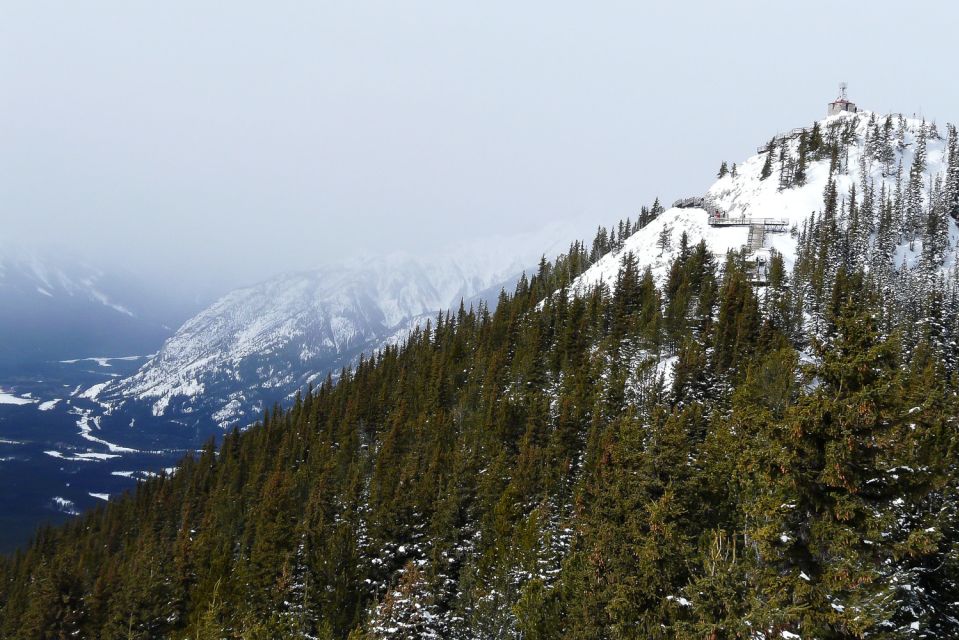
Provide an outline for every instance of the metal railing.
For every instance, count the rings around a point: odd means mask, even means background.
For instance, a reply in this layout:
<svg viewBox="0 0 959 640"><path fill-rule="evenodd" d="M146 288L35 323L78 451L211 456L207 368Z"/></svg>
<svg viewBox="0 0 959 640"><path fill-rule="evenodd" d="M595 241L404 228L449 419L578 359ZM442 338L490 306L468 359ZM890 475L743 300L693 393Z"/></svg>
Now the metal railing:
<svg viewBox="0 0 959 640"><path fill-rule="evenodd" d="M755 224L760 224L766 227L782 228L784 230L788 227L789 221L785 219L762 217L727 217L723 216L717 217L711 215L708 220L709 226L747 226Z"/></svg>
<svg viewBox="0 0 959 640"><path fill-rule="evenodd" d="M672 203L672 208L702 208L705 203L705 198L702 196L696 196L694 197L690 197L679 199Z"/></svg>
<svg viewBox="0 0 959 640"><path fill-rule="evenodd" d="M747 242L747 251L752 252L757 251L763 247L766 230L766 224L755 222L750 224Z"/></svg>
<svg viewBox="0 0 959 640"><path fill-rule="evenodd" d="M790 139L799 136L805 131L809 131L809 129L802 127L796 128L786 133L778 133L773 138L773 142L774 146L780 144L783 139ZM767 143L757 148L757 154L761 154L767 152L769 147L769 143Z"/></svg>

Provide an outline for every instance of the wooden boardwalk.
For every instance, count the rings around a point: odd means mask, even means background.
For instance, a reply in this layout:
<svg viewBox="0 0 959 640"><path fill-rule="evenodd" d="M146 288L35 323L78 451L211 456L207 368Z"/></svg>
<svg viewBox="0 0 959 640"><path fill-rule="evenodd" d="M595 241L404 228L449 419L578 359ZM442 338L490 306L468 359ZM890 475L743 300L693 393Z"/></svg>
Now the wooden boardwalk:
<svg viewBox="0 0 959 640"><path fill-rule="evenodd" d="M753 222L749 227L749 233L746 247L748 252L753 253L762 248L764 243L766 230L765 224Z"/></svg>
<svg viewBox="0 0 959 640"><path fill-rule="evenodd" d="M782 144L783 140L791 139L799 136L805 131L809 131L805 128L801 127L800 128L796 128L786 133L779 133L774 136L773 141L774 147L778 145ZM757 148L757 154L761 154L768 151L768 143Z"/></svg>
<svg viewBox="0 0 959 640"><path fill-rule="evenodd" d="M702 206L707 211L709 227L749 227L747 241L744 247L749 257L747 261L748 279L753 286L768 286L768 271L767 256L759 251L764 247L767 234L788 232L789 220L781 218L745 216L729 217L727 211L706 195L702 200L690 198L677 201L673 206ZM799 129L789 133L793 136L803 130Z"/></svg>
<svg viewBox="0 0 959 640"><path fill-rule="evenodd" d="M774 233L783 232L787 230L788 224L788 220L776 218L756 217L743 217L739 218L721 217L710 216L708 223L711 226L723 227L728 226L748 226L761 225L767 232Z"/></svg>

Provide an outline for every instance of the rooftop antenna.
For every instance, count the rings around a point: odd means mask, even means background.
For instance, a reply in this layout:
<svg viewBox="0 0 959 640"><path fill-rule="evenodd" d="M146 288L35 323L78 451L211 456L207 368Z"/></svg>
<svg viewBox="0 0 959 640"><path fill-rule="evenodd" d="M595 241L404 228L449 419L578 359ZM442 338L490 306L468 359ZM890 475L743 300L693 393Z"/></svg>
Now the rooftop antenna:
<svg viewBox="0 0 959 640"><path fill-rule="evenodd" d="M839 86L840 88L840 94L839 99L845 101L847 98L847 88L848 86L846 82L841 82Z"/></svg>

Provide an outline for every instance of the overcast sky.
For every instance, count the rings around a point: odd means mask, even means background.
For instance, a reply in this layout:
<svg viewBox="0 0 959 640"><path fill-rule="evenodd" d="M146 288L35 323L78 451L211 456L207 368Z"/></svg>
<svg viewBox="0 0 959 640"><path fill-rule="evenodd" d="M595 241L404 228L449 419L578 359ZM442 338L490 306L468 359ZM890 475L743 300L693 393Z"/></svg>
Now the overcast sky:
<svg viewBox="0 0 959 640"><path fill-rule="evenodd" d="M55 242L160 273L245 281L342 259L357 251L378 252L399 248L419 253L454 240L536 229L552 220L586 220L590 226L631 215L658 195L667 201L705 191L722 160L741 161L775 133L820 119L840 80L849 81L851 98L866 108L924 113L941 121L959 120L959 86L952 77L958 16L951 3L614 2L382 1L303 2L86 1L0 0L0 234L20 242Z"/></svg>

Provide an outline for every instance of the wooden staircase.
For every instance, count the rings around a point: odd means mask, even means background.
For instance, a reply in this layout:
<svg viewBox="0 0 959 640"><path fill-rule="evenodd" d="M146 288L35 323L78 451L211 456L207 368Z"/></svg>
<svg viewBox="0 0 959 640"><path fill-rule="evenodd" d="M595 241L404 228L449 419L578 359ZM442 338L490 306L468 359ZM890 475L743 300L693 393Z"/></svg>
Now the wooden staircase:
<svg viewBox="0 0 959 640"><path fill-rule="evenodd" d="M704 198L701 206L706 209L708 217L707 221L710 226L717 227L748 226L749 230L745 249L750 258L747 262L748 276L751 284L758 286L764 286L768 285L769 267L767 260L768 256L765 252L757 254L764 246L767 233L786 233L788 228L788 219L779 218L757 217L742 215L735 217L729 217L727 213L707 198ZM685 204L685 199L673 204L680 207Z"/></svg>
<svg viewBox="0 0 959 640"><path fill-rule="evenodd" d="M749 231L747 243L747 250L752 253L762 248L765 240L766 225L762 222L755 222L749 225Z"/></svg>
<svg viewBox="0 0 959 640"><path fill-rule="evenodd" d="M748 253L755 256L749 266L749 279L753 285L762 286L768 284L768 267L764 257L755 254L763 247L766 233L766 225L762 222L750 224L748 237L746 247Z"/></svg>

